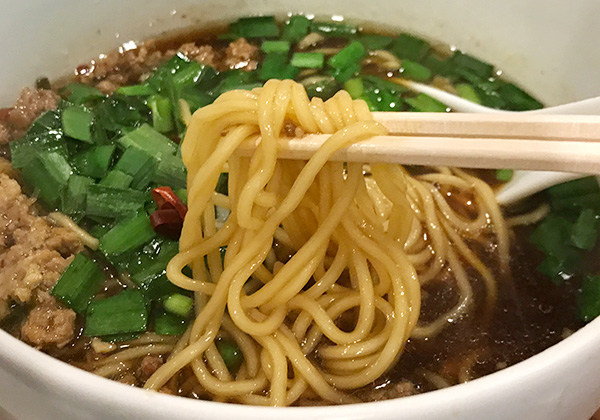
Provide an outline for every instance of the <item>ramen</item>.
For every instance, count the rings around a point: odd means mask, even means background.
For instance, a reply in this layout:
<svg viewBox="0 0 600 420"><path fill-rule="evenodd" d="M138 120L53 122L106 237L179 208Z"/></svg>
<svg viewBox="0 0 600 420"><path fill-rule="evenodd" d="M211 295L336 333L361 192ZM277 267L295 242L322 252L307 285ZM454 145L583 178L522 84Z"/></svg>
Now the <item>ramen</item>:
<svg viewBox="0 0 600 420"><path fill-rule="evenodd" d="M453 51L408 34L368 33L349 23L315 21L295 15L281 25L271 17L242 18L220 31L188 33L179 37L126 46L76 70L75 80L52 84L41 78L37 90L26 90L17 104L1 113L4 154L11 161L2 165L4 227L0 284L0 319L5 330L65 362L121 382L186 397L263 405L301 405L349 403L407 396L464 382L512 365L554 344L598 314L598 279L578 263L596 249L599 188L592 178L560 186L513 209L499 209L491 187L510 178L511 170L483 171L326 162L336 149L384 131L371 118L370 111L448 112L447 107L427 95L411 93L399 83L403 78L427 83L487 106L513 110L536 109L542 105L519 87L500 78L494 67L458 50ZM307 162L281 161L276 154L279 140L314 133L332 134L331 143ZM236 144L260 138L260 145L252 159L235 156ZM14 168L20 169L23 187L38 203L22 194Z"/></svg>

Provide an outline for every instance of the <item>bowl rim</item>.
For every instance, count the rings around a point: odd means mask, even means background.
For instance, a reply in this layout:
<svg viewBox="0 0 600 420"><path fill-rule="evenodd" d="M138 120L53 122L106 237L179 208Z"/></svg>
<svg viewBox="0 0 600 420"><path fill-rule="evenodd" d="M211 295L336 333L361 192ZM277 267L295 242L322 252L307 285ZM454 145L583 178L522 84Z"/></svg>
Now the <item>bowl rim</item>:
<svg viewBox="0 0 600 420"><path fill-rule="evenodd" d="M95 375L54 358L26 344L0 329L0 369L11 369L13 374L36 384L45 384L44 389L50 389L71 400L76 400L87 407L98 404L105 407L106 403L142 414L146 410L173 415L174 410L183 410L188 415L202 414L210 417L210 413L216 413L221 419L239 415L242 408L245 418L263 420L284 415L289 419L305 419L316 415L334 419L349 418L372 418L401 413L417 413L425 407L437 406L441 409L453 408L457 401L468 399L474 394L483 394L508 387L513 387L521 381L527 381L534 377L545 378L543 374L568 361L589 353L600 346L600 316L561 341L541 352L521 362L475 380L446 388L412 396L382 401L343 405L303 407L264 407L197 400L154 392L129 386Z"/></svg>

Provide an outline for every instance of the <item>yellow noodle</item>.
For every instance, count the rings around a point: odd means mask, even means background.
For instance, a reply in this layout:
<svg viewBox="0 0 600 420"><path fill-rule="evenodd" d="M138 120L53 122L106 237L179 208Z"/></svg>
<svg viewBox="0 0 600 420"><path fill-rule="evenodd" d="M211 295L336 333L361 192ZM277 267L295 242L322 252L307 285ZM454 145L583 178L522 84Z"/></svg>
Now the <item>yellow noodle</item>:
<svg viewBox="0 0 600 420"><path fill-rule="evenodd" d="M491 223L504 231L495 234L499 249L507 254L508 236L499 211L485 184L459 170L440 168L419 179L411 178L400 165L372 165L372 176L364 176L364 163L328 162L331 155L342 148L387 131L373 119L364 101L355 101L343 90L324 103L320 98L309 99L301 85L294 82L272 80L254 91L230 91L192 115L182 147L182 156L188 171L188 210L180 241L180 252L167 266L167 277L176 285L195 292L196 318L169 358L146 383L146 388L158 390L184 367L190 365L199 384L216 400L279 406L317 397L333 403L357 402L351 391L375 381L397 362L409 337L431 337L474 306L470 283L462 264L473 265L485 280L491 306L495 300L495 282L459 235L483 235ZM447 268L454 272L460 304L428 326L418 326L422 286ZM277 151L287 123L296 125L297 132L332 134L320 149L306 162L281 160ZM473 193L477 202L477 218L469 221L453 209L437 188L441 185ZM228 371L214 341L224 335L233 339L244 354L243 364L237 373ZM214 194L214 188L224 166L229 174L229 196ZM257 149L251 158L237 156L235 150L245 141L258 141ZM231 210L226 223L216 223L214 205ZM275 241L291 255L290 260L276 261ZM223 264L218 248L227 246ZM182 274L187 266L192 267L193 277ZM343 319L353 319L349 325L338 324ZM504 254L498 260L505 265Z"/></svg>

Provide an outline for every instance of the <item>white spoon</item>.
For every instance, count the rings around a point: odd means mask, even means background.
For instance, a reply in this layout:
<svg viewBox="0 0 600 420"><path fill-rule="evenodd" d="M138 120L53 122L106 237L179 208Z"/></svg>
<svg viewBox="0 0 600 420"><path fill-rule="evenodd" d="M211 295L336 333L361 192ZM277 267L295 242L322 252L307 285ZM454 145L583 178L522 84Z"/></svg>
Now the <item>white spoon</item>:
<svg viewBox="0 0 600 420"><path fill-rule="evenodd" d="M589 175L575 173L553 172L547 171L515 171L512 179L501 187L496 193L497 200L502 205L509 205L552 186ZM414 91L426 94L459 112L484 113L498 113L513 112L494 109L480 105L434 87L402 79L396 79L400 84ZM532 111L524 111L528 113L574 115L600 115L600 96L580 101Z"/></svg>

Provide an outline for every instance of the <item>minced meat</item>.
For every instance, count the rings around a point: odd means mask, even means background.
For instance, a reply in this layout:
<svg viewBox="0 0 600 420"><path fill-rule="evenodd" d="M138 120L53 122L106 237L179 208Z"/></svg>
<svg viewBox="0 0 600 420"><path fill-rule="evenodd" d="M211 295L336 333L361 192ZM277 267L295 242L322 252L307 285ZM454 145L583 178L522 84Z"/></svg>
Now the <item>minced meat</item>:
<svg viewBox="0 0 600 420"><path fill-rule="evenodd" d="M0 122L0 145L4 145L9 143L11 139L11 134L7 124L2 122Z"/></svg>
<svg viewBox="0 0 600 420"><path fill-rule="evenodd" d="M164 59L163 54L159 51L152 51L144 46L126 51L115 51L105 55L101 55L98 59L78 67L76 73L76 79L82 83L96 85L104 81L109 82L97 87L106 93L110 93L120 86L138 83L141 76L155 67Z"/></svg>
<svg viewBox="0 0 600 420"><path fill-rule="evenodd" d="M256 70L258 63L258 47L249 43L244 38L240 38L229 44L225 52L226 56L225 61L226 66L231 69L242 69L248 71Z"/></svg>
<svg viewBox="0 0 600 420"><path fill-rule="evenodd" d="M68 344L75 336L75 326L76 314L72 309L63 308L57 300L45 292L39 292L36 301L36 305L29 313L26 320L21 329L21 339L37 348L45 348L49 346L53 346L61 348Z"/></svg>
<svg viewBox="0 0 600 420"><path fill-rule="evenodd" d="M75 77L78 82L95 86L104 93L109 94L115 91L119 87L143 82L159 64L171 58L178 53L185 55L188 59L197 61L221 71L236 69L251 71L258 67L259 49L256 45L251 44L242 37L230 43L227 47L218 47L206 44L198 45L194 42L188 42L181 45L176 49L170 49L163 51L156 49L155 42L149 41L139 47L124 51L123 49L101 56L87 64L80 65L76 71Z"/></svg>
<svg viewBox="0 0 600 420"><path fill-rule="evenodd" d="M139 381L143 384L164 364L163 360L160 356L148 355L143 358L140 364L140 366L137 372L137 377Z"/></svg>
<svg viewBox="0 0 600 420"><path fill-rule="evenodd" d="M11 139L20 138L31 125L40 115L46 111L57 108L60 97L55 92L45 89L35 89L25 88L13 107L8 110L6 117L3 121L5 129L12 131L11 135Z"/></svg>
<svg viewBox="0 0 600 420"><path fill-rule="evenodd" d="M0 146L8 144L11 141L23 136L31 124L42 114L46 111L57 108L60 97L54 92L46 89L36 89L24 88L13 107L0 109Z"/></svg>
<svg viewBox="0 0 600 420"><path fill-rule="evenodd" d="M183 54L189 58L199 62L202 64L217 68L221 67L220 58L218 53L212 46L208 45L203 45L197 46L194 42L182 44L177 51Z"/></svg>
<svg viewBox="0 0 600 420"><path fill-rule="evenodd" d="M37 215L33 206L35 200L24 195L18 182L4 173L0 173L0 238L0 319L8 315L11 304L34 304L34 291L47 291L54 285L75 254L82 250L82 246L74 233L67 229L51 226L44 218ZM0 168L9 168L9 165L1 164Z"/></svg>

